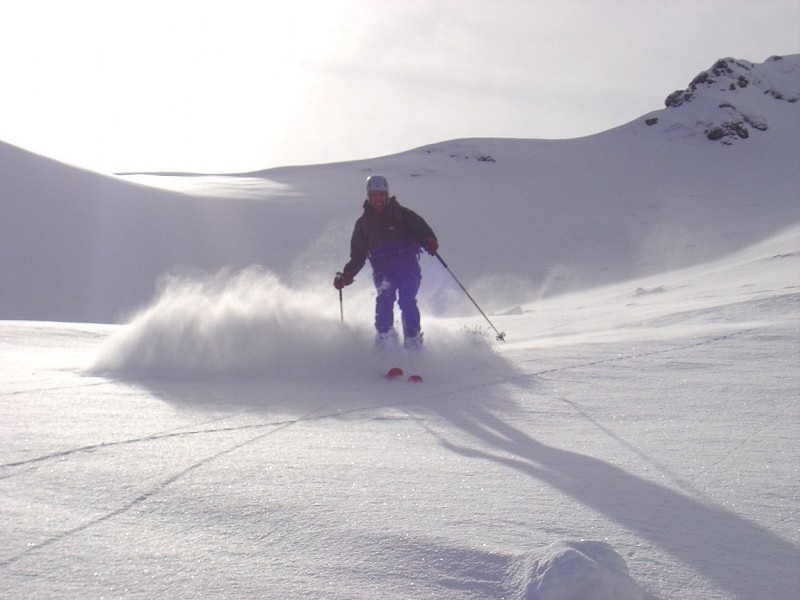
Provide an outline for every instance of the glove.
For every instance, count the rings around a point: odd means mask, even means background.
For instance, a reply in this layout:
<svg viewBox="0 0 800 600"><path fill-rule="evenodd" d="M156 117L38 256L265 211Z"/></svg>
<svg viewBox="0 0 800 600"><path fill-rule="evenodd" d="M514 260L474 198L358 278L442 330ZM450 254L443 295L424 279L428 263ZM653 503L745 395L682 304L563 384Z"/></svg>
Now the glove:
<svg viewBox="0 0 800 600"><path fill-rule="evenodd" d="M336 289L340 290L344 287L349 285L353 283L354 279L352 274L347 271L336 273L333 284Z"/></svg>
<svg viewBox="0 0 800 600"><path fill-rule="evenodd" d="M434 237L430 236L423 239L423 244L426 251L432 256L436 255L438 248L438 240Z"/></svg>

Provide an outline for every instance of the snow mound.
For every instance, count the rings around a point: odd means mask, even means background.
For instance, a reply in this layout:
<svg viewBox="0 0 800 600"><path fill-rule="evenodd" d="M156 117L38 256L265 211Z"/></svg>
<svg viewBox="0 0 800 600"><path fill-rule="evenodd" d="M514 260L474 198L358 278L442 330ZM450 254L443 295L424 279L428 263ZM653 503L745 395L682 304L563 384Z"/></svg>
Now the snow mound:
<svg viewBox="0 0 800 600"><path fill-rule="evenodd" d="M357 377L359 373L378 373L385 367L376 360L371 314L341 322L338 303L332 300L334 290L297 289L287 286L275 274L254 266L237 272L223 270L213 275L169 276L161 281L160 290L152 304L141 311L104 346L90 371L96 374L172 378L219 378L245 376L264 376L294 379L327 381ZM426 327L425 365L444 371L474 366L481 361L502 362L489 348L484 336L440 322Z"/></svg>
<svg viewBox="0 0 800 600"><path fill-rule="evenodd" d="M599 541L562 541L551 544L538 553L527 553L520 561L516 575L521 583L516 600L644 600L642 589L631 579L626 562L609 544Z"/></svg>

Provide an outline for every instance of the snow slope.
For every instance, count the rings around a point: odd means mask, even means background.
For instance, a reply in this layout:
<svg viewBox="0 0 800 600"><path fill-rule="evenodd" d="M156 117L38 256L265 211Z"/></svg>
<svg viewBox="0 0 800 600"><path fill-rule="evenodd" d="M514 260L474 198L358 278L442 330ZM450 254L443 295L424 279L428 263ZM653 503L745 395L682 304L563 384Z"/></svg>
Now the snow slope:
<svg viewBox="0 0 800 600"><path fill-rule="evenodd" d="M470 289L474 287L492 308L710 260L760 240L797 220L800 171L797 167L800 120L797 98L798 56L764 62L757 71L785 91L769 94L752 84L744 88L697 90L694 100L655 113L611 131L581 139L556 141L479 139L446 142L387 157L347 163L275 169L242 177L182 178L192 196L134 185L130 181L84 172L0 144L0 196L5 217L0 224L0 282L0 318L117 322L152 298L158 278L166 272L244 268L258 263L285 280L307 287L327 279L346 262L350 232L364 196L363 181L370 172L385 173L398 200L425 215L440 237L442 256ZM709 115L709 103L739 105L769 127L731 145L709 141L702 131L717 124ZM439 313L454 310L445 299L450 281L427 281L424 292ZM729 108L717 108L720 123L729 120ZM136 183L162 179L131 176ZM199 182L206 184L205 194L197 196Z"/></svg>
<svg viewBox="0 0 800 600"><path fill-rule="evenodd" d="M797 598L800 582L798 355L800 284L798 103L787 100L800 71L800 56L739 67L782 96L724 84L741 114L759 113L768 127L743 137L707 138L716 124L695 97L604 134L570 141L461 140L358 163L295 167L242 176L157 179L192 196L138 185L154 177L111 178L81 171L2 145L3 179L2 280L0 335L0 572L0 597L186 597L273 598L776 599ZM343 324L329 277L342 264L365 173L383 171L401 200L424 213L442 239L442 253L509 338L499 345L436 261L424 260L426 350L421 358L375 356L371 351L369 277L346 289ZM379 372L397 362L427 378L421 385L384 381ZM127 325L100 324L139 306Z"/></svg>

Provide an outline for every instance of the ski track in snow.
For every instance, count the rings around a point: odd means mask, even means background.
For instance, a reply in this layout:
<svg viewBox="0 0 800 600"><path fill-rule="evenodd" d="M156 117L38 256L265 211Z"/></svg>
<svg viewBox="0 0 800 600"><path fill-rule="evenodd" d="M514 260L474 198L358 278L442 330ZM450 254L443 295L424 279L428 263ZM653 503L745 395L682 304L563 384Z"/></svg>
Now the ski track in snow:
<svg viewBox="0 0 800 600"><path fill-rule="evenodd" d="M69 450L24 461L2 465L0 467L15 467L51 459L62 459L79 452L89 452L104 448L192 435L216 433L270 427L269 431L257 435L241 443L235 444L228 448L212 454L167 478L133 499L125 505L100 517L36 544L29 545L23 553L1 561L0 566L9 566L29 554L100 524L119 516L151 498L177 481L207 464L276 433L304 419L304 418L283 422L249 426L235 427L212 430L203 430L157 435L136 439L113 442Z"/></svg>

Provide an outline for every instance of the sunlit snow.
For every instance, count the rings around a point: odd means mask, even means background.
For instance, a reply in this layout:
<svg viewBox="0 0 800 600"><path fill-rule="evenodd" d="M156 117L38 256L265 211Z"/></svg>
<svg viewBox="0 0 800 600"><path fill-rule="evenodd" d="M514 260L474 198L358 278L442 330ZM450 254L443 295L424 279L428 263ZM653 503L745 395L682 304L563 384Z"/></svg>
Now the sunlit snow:
<svg viewBox="0 0 800 600"><path fill-rule="evenodd" d="M406 598L558 600L784 600L798 597L800 586L800 404L800 195L800 55L755 65L730 60L694 91L699 98L593 137L559 141L481 139L452 141L372 160L201 178L156 176L109 177L63 165L0 143L0 432L0 596L7 598ZM423 214L439 235L442 255L508 339L502 344L439 262L424 256L421 298L426 347L420 354L376 353L372 346L372 288L367 268L340 298L330 283L347 258L350 229L360 210L365 176L383 172L400 202ZM733 115L754 115L769 126L742 138L709 139L707 131ZM393 365L425 377L422 384L386 380L381 373Z"/></svg>

